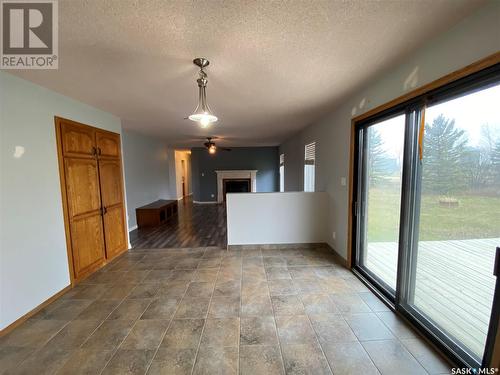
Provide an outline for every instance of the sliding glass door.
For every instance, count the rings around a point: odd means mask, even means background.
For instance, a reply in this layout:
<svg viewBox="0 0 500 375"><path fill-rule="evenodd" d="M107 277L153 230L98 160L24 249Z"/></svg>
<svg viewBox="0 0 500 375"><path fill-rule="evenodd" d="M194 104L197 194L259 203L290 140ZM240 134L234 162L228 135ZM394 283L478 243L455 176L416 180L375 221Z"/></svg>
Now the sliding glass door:
<svg viewBox="0 0 500 375"><path fill-rule="evenodd" d="M417 185L416 216L411 267L412 287L408 289L407 303L419 317L427 320L460 346L472 357L479 361L483 356L490 318L495 284L493 270L496 246L500 245L500 115L498 108L500 101L500 84L428 106L425 111L425 126L423 135L423 153L419 168Z"/></svg>
<svg viewBox="0 0 500 375"><path fill-rule="evenodd" d="M471 366L479 366L483 358L489 330L496 279L493 275L496 248L500 243L500 74L497 68L491 72L436 91L357 125L357 153L355 207L355 268L394 303L396 308L433 338L435 342L456 359Z"/></svg>
<svg viewBox="0 0 500 375"><path fill-rule="evenodd" d="M360 179L358 204L359 234L359 245L360 249L358 263L365 273L379 283L390 295L394 295L396 288L396 283L398 252L398 246L400 227L400 213L402 178L402 168L405 126L405 114L397 114L379 121L367 124L360 133L361 137L362 152L360 154Z"/></svg>

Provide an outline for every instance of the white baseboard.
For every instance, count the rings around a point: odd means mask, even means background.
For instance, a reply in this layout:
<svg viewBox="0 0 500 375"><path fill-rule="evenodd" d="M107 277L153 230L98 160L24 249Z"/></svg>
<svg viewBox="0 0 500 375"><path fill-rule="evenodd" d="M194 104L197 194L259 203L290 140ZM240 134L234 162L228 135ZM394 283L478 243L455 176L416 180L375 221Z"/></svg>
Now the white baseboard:
<svg viewBox="0 0 500 375"><path fill-rule="evenodd" d="M218 202L216 201L193 201L193 203L198 204L218 204Z"/></svg>
<svg viewBox="0 0 500 375"><path fill-rule="evenodd" d="M130 232L138 228L138 226L136 225L133 227L129 228L129 232Z"/></svg>

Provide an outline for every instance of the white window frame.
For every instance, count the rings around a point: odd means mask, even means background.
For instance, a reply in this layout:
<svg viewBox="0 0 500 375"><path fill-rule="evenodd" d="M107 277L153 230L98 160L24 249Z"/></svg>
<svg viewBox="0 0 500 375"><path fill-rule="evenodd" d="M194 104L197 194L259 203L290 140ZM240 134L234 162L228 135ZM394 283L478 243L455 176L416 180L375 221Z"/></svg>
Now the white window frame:
<svg viewBox="0 0 500 375"><path fill-rule="evenodd" d="M316 142L312 142L304 145L304 192L315 192L315 156Z"/></svg>
<svg viewBox="0 0 500 375"><path fill-rule="evenodd" d="M280 192L284 192L285 191L285 187L284 178L285 168L284 164L285 154L283 153L281 153L279 157L279 190Z"/></svg>

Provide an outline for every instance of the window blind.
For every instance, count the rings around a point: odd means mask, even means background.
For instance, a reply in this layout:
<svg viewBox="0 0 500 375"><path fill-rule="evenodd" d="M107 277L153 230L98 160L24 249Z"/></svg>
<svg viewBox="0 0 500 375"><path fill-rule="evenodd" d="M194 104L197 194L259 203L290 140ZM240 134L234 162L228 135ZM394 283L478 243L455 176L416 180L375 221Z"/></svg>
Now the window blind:
<svg viewBox="0 0 500 375"><path fill-rule="evenodd" d="M305 146L305 164L308 165L314 165L315 163L315 142L313 142L306 145Z"/></svg>

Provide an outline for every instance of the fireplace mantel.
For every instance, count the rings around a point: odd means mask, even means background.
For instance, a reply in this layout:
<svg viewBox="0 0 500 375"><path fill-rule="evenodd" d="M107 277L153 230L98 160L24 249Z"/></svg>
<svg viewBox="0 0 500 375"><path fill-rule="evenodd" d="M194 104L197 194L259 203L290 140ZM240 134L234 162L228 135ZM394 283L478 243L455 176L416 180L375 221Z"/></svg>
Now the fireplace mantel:
<svg viewBox="0 0 500 375"><path fill-rule="evenodd" d="M259 170L216 170L217 178L217 202L221 204L224 200L223 193L223 179L251 179L251 192L256 192L256 175Z"/></svg>

